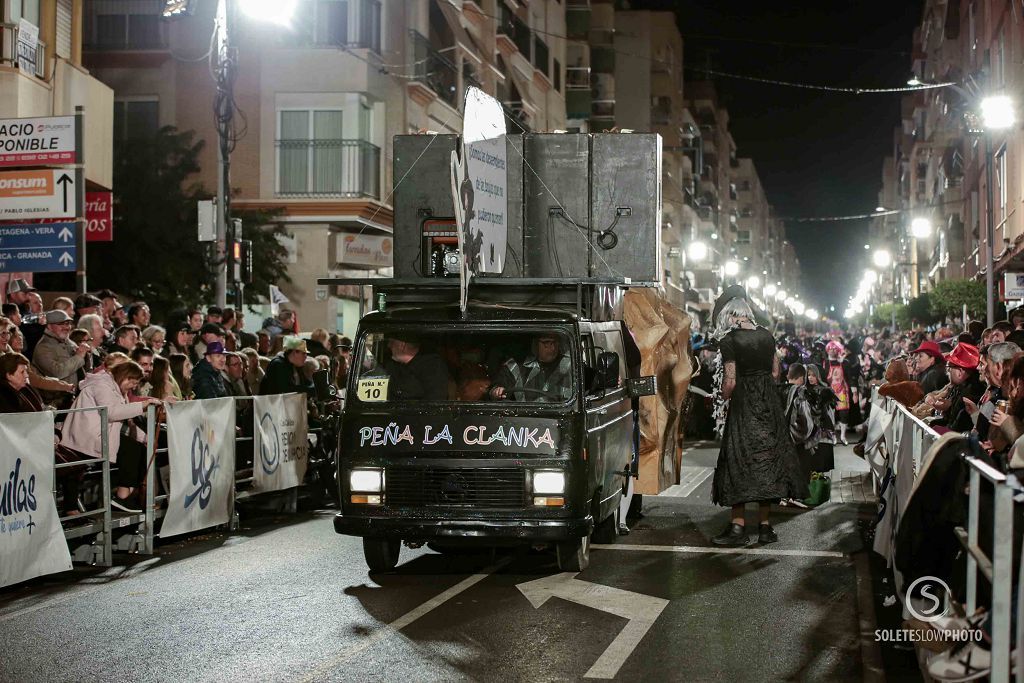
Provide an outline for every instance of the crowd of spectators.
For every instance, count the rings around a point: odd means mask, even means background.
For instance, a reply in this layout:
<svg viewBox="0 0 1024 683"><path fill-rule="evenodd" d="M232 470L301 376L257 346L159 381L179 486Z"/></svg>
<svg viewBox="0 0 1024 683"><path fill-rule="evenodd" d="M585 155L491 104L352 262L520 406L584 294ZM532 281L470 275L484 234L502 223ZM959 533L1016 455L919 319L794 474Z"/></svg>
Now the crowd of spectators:
<svg viewBox="0 0 1024 683"><path fill-rule="evenodd" d="M789 385L782 388L792 437L808 472L833 467L831 443L845 443L848 435L862 434L853 451L865 456L866 438L874 391L900 404L941 436L912 471L913 481L898 483L908 470L886 467L878 489L903 491L899 515L893 525L893 566L899 571L905 586L938 577L950 587L952 603L963 602L966 595L966 553L953 530L967 527L970 468L963 456L969 455L1018 481L1024 471L1024 311L1022 307L988 328L982 322L906 330L851 328L825 333L791 328L777 338L777 350ZM983 608L978 614L949 615L930 623L909 619L903 628L919 631L978 632L982 638L953 644L925 633L917 642L931 642L935 653L927 661L928 675L935 680L968 680L986 675L990 665L990 615ZM994 525L991 488L981 489L979 548L992 558ZM1024 518L1020 505L1015 508L1012 595L1016 596ZM694 344L709 375L714 376L714 347L698 337ZM794 407L805 394L809 410L803 421ZM989 588L979 581L979 604L985 604ZM928 595L908 594L907 599L927 601ZM714 396L714 383L706 384L707 391Z"/></svg>
<svg viewBox="0 0 1024 683"><path fill-rule="evenodd" d="M114 466L112 507L129 512L138 511L137 492L145 474L146 431L141 420L148 406L187 400L302 392L313 397L315 372L334 369L333 383L344 388L352 341L319 327L307 339L300 337L295 311L283 310L265 320L257 333L245 331L243 312L214 306L169 315L164 326L152 323L150 307L142 300L124 306L112 290L54 299L47 311L39 293L21 278L10 281L0 317L0 413L106 407L108 450ZM74 411L58 418L57 458L67 461L101 457L102 418L97 410ZM64 476L64 514L75 514L79 507L75 476Z"/></svg>

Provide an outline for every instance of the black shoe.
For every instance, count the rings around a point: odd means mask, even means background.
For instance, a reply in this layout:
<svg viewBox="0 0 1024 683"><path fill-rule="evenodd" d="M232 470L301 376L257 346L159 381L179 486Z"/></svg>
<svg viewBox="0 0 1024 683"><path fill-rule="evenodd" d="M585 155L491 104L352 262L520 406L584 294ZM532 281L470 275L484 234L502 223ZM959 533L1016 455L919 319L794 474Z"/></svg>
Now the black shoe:
<svg viewBox="0 0 1024 683"><path fill-rule="evenodd" d="M133 502L130 497L126 499L119 498L116 494L111 499L111 505L113 509L129 513L140 513L143 511L135 507Z"/></svg>
<svg viewBox="0 0 1024 683"><path fill-rule="evenodd" d="M728 526L725 531L712 539L712 542L717 545L730 546L746 546L749 542L749 538L746 533L743 525L733 523Z"/></svg>
<svg viewBox="0 0 1024 683"><path fill-rule="evenodd" d="M759 527L758 543L763 544L770 544L778 541L777 535L770 524L761 524Z"/></svg>
<svg viewBox="0 0 1024 683"><path fill-rule="evenodd" d="M618 527L618 531L619 535L627 535L631 532L625 521L620 521Z"/></svg>

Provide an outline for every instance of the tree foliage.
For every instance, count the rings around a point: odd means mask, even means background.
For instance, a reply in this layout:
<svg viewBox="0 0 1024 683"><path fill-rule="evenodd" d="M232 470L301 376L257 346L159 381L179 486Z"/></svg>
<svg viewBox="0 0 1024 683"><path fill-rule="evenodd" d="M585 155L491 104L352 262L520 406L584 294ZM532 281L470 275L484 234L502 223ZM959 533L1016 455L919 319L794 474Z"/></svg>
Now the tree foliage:
<svg viewBox="0 0 1024 683"><path fill-rule="evenodd" d="M927 291L909 301L906 307L907 311L906 313L912 324L929 325L938 322L938 317L932 312L931 295Z"/></svg>
<svg viewBox="0 0 1024 683"><path fill-rule="evenodd" d="M963 306L967 306L969 317L980 317L984 315L986 310L986 292L984 282L970 280L945 280L938 283L931 292L931 307L934 315L941 318L950 317L961 317Z"/></svg>
<svg viewBox="0 0 1024 683"><path fill-rule="evenodd" d="M124 141L116 146L114 174L115 206L114 242L88 244L89 289L109 288L130 297L147 301L158 320L169 311L192 305L212 303L215 283L215 256L212 244L197 241L197 200L210 198L212 193L191 180L199 170L198 155L204 143L194 139L194 132L165 127L151 138ZM268 284L287 280L286 251L275 237L281 227L263 227L274 215L266 212L236 212L232 214L243 219L243 236L253 241L255 283L246 288L246 301L255 301L268 292Z"/></svg>

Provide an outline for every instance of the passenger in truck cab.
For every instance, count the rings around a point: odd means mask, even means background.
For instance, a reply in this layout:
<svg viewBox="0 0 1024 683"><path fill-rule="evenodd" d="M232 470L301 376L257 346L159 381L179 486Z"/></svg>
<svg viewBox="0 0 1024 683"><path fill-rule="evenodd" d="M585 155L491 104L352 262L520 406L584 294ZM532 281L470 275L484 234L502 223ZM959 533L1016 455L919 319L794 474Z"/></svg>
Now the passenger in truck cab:
<svg viewBox="0 0 1024 683"><path fill-rule="evenodd" d="M422 351L418 340L410 336L397 334L388 336L387 343L391 358L384 362L383 366L389 378L388 389L388 400L427 400L446 401L449 397L449 377L446 364L438 354Z"/></svg>
<svg viewBox="0 0 1024 683"><path fill-rule="evenodd" d="M488 395L495 400L511 399L518 401L561 403L572 395L571 379L572 375L571 361L568 354L562 351L559 335L553 334L541 334L535 338L532 347L534 353L521 363L512 358L506 361L499 371L496 380L488 391Z"/></svg>

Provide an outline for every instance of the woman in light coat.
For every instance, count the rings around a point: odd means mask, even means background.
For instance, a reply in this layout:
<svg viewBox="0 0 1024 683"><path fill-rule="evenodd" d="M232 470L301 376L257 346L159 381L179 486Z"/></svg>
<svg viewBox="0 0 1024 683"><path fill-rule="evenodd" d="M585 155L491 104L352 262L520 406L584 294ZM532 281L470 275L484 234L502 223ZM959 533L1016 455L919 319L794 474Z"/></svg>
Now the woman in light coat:
<svg viewBox="0 0 1024 683"><path fill-rule="evenodd" d="M130 403L127 395L136 389L143 376L143 369L132 360L86 375L79 385L80 393L73 405L74 409L105 406L107 410L107 438L111 464L119 465L112 484L117 487L110 504L121 511L135 512L139 510L129 498L141 482L145 471L145 448L139 445L145 443L145 433L131 420L144 414L148 405L161 405L161 400L147 397ZM95 458L102 458L102 430L100 412L96 410L69 413L62 432L61 445ZM128 437L122 442L122 432Z"/></svg>

